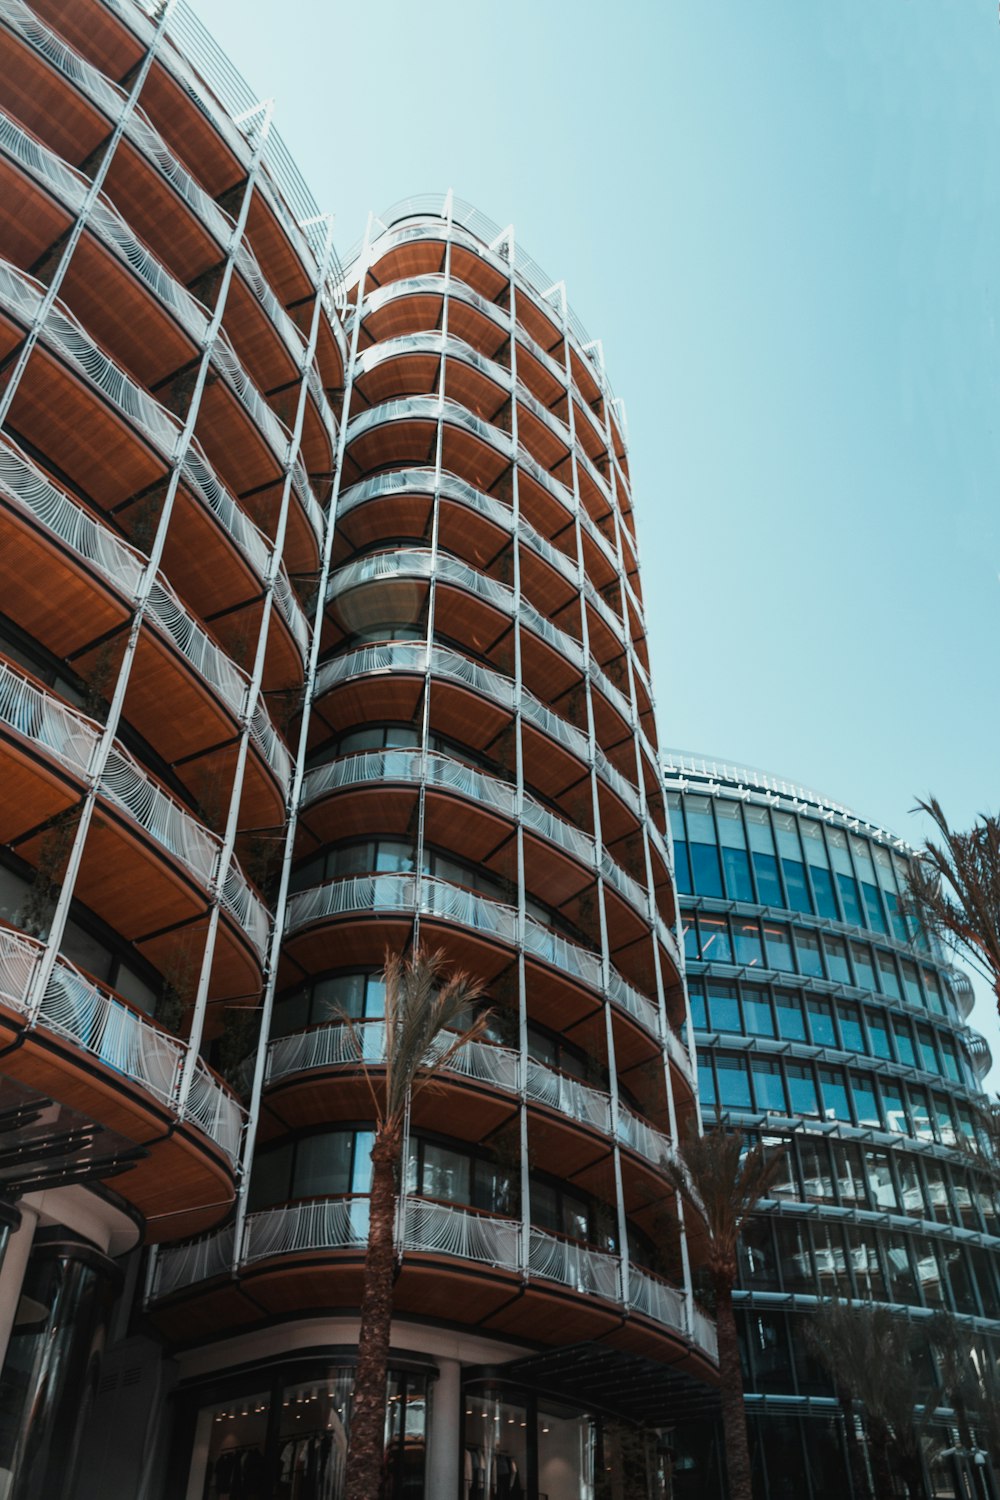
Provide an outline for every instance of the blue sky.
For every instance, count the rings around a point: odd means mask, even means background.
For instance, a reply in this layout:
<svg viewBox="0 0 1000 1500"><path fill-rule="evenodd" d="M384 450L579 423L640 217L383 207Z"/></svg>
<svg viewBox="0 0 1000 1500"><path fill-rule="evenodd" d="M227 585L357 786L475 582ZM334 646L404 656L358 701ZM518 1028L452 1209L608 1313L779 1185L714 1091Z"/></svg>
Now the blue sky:
<svg viewBox="0 0 1000 1500"><path fill-rule="evenodd" d="M373 6L197 0L196 10L251 84L276 100L276 120L319 203L335 213L342 247L361 237L368 209L450 186L501 224L514 221L521 243L555 278L565 279L575 311L604 346L612 382L626 399L661 742L763 767L816 788L919 843L913 797L934 791L958 826L1000 805L1000 708L995 684L1000 573L997 299L1000 230L1000 33L994 0L624 0L612 11L589 0L429 0ZM975 1017L1000 1053L1000 1032L987 994Z"/></svg>

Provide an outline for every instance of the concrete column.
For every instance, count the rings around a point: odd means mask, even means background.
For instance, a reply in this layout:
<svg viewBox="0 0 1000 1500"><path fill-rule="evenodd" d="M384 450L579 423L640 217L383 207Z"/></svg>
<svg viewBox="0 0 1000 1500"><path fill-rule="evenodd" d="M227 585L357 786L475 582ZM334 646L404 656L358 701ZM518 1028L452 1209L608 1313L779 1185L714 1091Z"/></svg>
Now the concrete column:
<svg viewBox="0 0 1000 1500"><path fill-rule="evenodd" d="M22 1201L20 1207L21 1222L17 1229L10 1235L0 1268L0 1369L4 1363L21 1296L22 1286L38 1220L38 1213Z"/></svg>
<svg viewBox="0 0 1000 1500"><path fill-rule="evenodd" d="M431 1388L430 1416L425 1494L435 1500L465 1500L460 1486L461 1436L461 1362L455 1359L438 1358L439 1375Z"/></svg>

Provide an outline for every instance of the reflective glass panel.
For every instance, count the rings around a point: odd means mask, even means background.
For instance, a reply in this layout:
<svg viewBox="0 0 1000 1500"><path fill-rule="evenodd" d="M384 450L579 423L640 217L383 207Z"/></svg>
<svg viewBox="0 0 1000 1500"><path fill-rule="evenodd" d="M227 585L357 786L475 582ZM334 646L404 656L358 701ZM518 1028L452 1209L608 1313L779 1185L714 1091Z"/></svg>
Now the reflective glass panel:
<svg viewBox="0 0 1000 1500"><path fill-rule="evenodd" d="M698 916L702 957L705 962L732 963L732 951L727 920L723 917L709 916L703 913Z"/></svg>
<svg viewBox="0 0 1000 1500"><path fill-rule="evenodd" d="M902 995L893 955L879 949L878 954L879 973L882 987L884 993L894 998L901 999Z"/></svg>
<svg viewBox="0 0 1000 1500"><path fill-rule="evenodd" d="M828 972L830 979L843 984L850 984L852 980L845 942L841 939L830 935L824 935L823 942Z"/></svg>
<svg viewBox="0 0 1000 1500"><path fill-rule="evenodd" d="M794 972L795 967L788 926L770 923L765 923L763 928L769 968Z"/></svg>
<svg viewBox="0 0 1000 1500"><path fill-rule="evenodd" d="M811 1000L807 1002L811 1039L815 1045L837 1047L838 1043L831 1004L828 1000Z"/></svg>
<svg viewBox="0 0 1000 1500"><path fill-rule="evenodd" d="M739 1034L742 1030L738 1003L735 989L730 985L710 980L707 987L711 1029L716 1031L729 1032Z"/></svg>
<svg viewBox="0 0 1000 1500"><path fill-rule="evenodd" d="M814 1116L819 1113L815 1082L811 1068L804 1064L788 1063L786 1072L792 1115Z"/></svg>
<svg viewBox="0 0 1000 1500"><path fill-rule="evenodd" d="M859 1007L851 1003L841 1001L837 1006L837 1014L842 1046L845 1050L861 1054L866 1051L864 1035L861 1024Z"/></svg>
<svg viewBox="0 0 1000 1500"><path fill-rule="evenodd" d="M802 928L797 928L793 931L799 971L807 976L825 978L818 935Z"/></svg>
<svg viewBox="0 0 1000 1500"><path fill-rule="evenodd" d="M904 996L908 1003L915 1006L924 1006L924 1000L919 980L917 966L909 960L900 959L900 971L902 976Z"/></svg>
<svg viewBox="0 0 1000 1500"><path fill-rule="evenodd" d="M836 921L841 920L835 892L832 874L826 869L813 865L810 870L817 911L820 916Z"/></svg>
<svg viewBox="0 0 1000 1500"><path fill-rule="evenodd" d="M872 951L867 944L852 942L850 946L855 975L855 982L858 987L876 991L878 987L875 974Z"/></svg>
<svg viewBox="0 0 1000 1500"><path fill-rule="evenodd" d="M917 1064L912 1032L909 1023L903 1019L896 1017L893 1022L893 1028L897 1053L901 1062L910 1066L916 1066Z"/></svg>
<svg viewBox="0 0 1000 1500"><path fill-rule="evenodd" d="M821 1068L819 1073L824 1109L824 1118L852 1123L845 1077L841 1070Z"/></svg>
<svg viewBox="0 0 1000 1500"><path fill-rule="evenodd" d="M746 985L742 992L742 999L745 1022L747 1032L754 1035L773 1037L775 1033L775 1024L769 996L766 990Z"/></svg>
<svg viewBox="0 0 1000 1500"><path fill-rule="evenodd" d="M760 967L764 964L759 923L755 920L734 917L732 921L736 962L749 967Z"/></svg>
<svg viewBox="0 0 1000 1500"><path fill-rule="evenodd" d="M777 991L775 995L775 1009L777 1017L779 1036L787 1040L806 1040L806 1032L801 997L795 993L784 991Z"/></svg>
<svg viewBox="0 0 1000 1500"><path fill-rule="evenodd" d="M866 1009L865 1016L871 1049L874 1055L883 1059L892 1060L893 1056L889 1036L887 1019L883 1013L872 1009Z"/></svg>
<svg viewBox="0 0 1000 1500"><path fill-rule="evenodd" d="M886 1301L885 1282L878 1250L877 1240L873 1230L848 1227L846 1233L851 1270L854 1278L857 1296L863 1299Z"/></svg>
<svg viewBox="0 0 1000 1500"><path fill-rule="evenodd" d="M725 879L726 893L730 899L751 903L755 900L750 871L750 864L748 854L742 849L723 848L721 852Z"/></svg>
<svg viewBox="0 0 1000 1500"><path fill-rule="evenodd" d="M719 1098L720 1104L725 1108L749 1109L751 1105L750 1087L745 1058L723 1054L717 1054L716 1058Z"/></svg>
<svg viewBox="0 0 1000 1500"><path fill-rule="evenodd" d="M779 1063L753 1057L751 1065L756 1106L759 1111L784 1115L788 1112Z"/></svg>
<svg viewBox="0 0 1000 1500"><path fill-rule="evenodd" d="M858 1125L881 1128L882 1123L873 1086L856 1074L850 1074L851 1089Z"/></svg>

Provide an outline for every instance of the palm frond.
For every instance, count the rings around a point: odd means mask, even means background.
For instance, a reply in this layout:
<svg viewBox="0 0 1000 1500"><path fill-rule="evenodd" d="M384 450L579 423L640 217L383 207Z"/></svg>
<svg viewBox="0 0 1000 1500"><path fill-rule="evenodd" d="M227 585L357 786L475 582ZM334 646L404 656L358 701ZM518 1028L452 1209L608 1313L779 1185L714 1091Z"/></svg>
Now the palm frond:
<svg viewBox="0 0 1000 1500"><path fill-rule="evenodd" d="M928 931L934 933L958 951L991 983L1000 998L1000 819L984 813L966 833L951 829L940 802L933 796L926 800L918 799L917 807L929 817L940 835L940 841L928 839L910 869L903 907Z"/></svg>
<svg viewBox="0 0 1000 1500"><path fill-rule="evenodd" d="M701 1136L691 1127L674 1160L665 1167L666 1174L684 1203L689 1206L705 1231L709 1264L714 1273L735 1276L737 1245L744 1225L774 1185L782 1171L783 1148L766 1153L760 1143L746 1149L742 1131L728 1131L719 1124Z"/></svg>

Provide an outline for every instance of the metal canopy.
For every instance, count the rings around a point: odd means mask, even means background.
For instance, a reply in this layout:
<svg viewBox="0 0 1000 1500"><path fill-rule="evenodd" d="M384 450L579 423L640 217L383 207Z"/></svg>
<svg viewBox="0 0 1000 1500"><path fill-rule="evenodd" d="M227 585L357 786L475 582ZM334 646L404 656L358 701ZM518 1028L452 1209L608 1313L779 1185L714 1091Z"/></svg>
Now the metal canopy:
<svg viewBox="0 0 1000 1500"><path fill-rule="evenodd" d="M120 1175L148 1154L145 1149L58 1103L9 1078L0 1079L0 1199L11 1203L26 1193Z"/></svg>
<svg viewBox="0 0 1000 1500"><path fill-rule="evenodd" d="M719 1411L718 1390L673 1365L592 1342L548 1350L496 1366L484 1366L466 1372L466 1379L500 1380L516 1383L533 1391L538 1397L563 1400L583 1408L651 1427L668 1427L685 1420L715 1417Z"/></svg>

